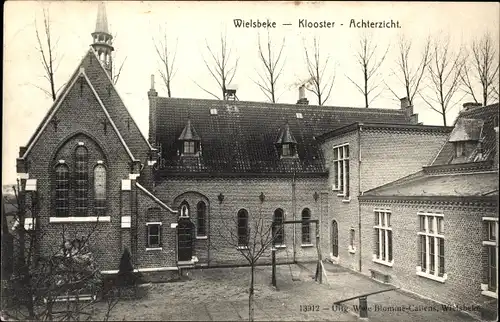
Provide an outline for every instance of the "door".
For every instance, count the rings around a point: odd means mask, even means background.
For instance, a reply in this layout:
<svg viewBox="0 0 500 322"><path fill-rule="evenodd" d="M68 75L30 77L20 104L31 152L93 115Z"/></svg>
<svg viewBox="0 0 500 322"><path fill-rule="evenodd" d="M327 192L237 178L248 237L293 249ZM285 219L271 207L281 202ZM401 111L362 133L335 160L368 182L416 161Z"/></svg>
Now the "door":
<svg viewBox="0 0 500 322"><path fill-rule="evenodd" d="M189 218L180 218L178 224L177 228L178 238L178 261L188 261L192 260L193 252L193 243L194 225Z"/></svg>
<svg viewBox="0 0 500 322"><path fill-rule="evenodd" d="M332 222L331 232L332 254L333 257L338 257L338 226L336 221L334 219Z"/></svg>

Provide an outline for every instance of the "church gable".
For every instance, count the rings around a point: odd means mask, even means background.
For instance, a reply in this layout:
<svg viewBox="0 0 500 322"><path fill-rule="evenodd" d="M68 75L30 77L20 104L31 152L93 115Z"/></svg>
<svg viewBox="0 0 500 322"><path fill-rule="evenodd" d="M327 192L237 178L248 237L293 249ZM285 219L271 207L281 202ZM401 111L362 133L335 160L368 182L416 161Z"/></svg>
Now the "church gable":
<svg viewBox="0 0 500 322"><path fill-rule="evenodd" d="M107 72L97 57L92 48L82 62L81 66L85 69L85 72L98 95L127 145L136 159L141 160L144 164L148 157L152 148L140 130L124 104Z"/></svg>
<svg viewBox="0 0 500 322"><path fill-rule="evenodd" d="M66 141L75 135L81 133L92 139L115 161L129 162L134 160L134 156L121 136L115 124L101 102L87 76L84 69L79 69L77 74L71 79L61 98L53 107L35 135L23 156L22 160L31 160L29 172L36 171L38 166L43 167L37 170L44 172L44 165L35 163L34 160L39 159L40 154L46 156L45 160L51 160Z"/></svg>

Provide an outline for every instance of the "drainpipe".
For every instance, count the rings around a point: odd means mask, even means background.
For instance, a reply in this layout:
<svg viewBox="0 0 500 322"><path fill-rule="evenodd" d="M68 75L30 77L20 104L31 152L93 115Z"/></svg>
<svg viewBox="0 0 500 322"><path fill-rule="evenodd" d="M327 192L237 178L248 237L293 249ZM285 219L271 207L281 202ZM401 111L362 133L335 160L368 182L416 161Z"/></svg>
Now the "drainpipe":
<svg viewBox="0 0 500 322"><path fill-rule="evenodd" d="M358 198L357 202L358 204L358 234L359 262L359 270L361 273L362 269L362 238L361 227L361 206ZM362 123L359 124L358 135L358 189L358 194L362 195L361 188L361 166L362 162L361 155L361 139Z"/></svg>
<svg viewBox="0 0 500 322"><path fill-rule="evenodd" d="M294 170L292 181L292 209L293 219L295 222L296 218L296 177L295 179L296 174ZM293 262L296 263L296 224L293 224Z"/></svg>

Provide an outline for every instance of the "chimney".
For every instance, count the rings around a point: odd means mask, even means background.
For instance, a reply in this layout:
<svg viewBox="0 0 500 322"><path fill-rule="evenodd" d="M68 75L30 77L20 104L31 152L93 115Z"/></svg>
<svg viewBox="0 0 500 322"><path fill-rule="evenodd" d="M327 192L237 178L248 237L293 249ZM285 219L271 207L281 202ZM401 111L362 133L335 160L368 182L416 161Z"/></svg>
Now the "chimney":
<svg viewBox="0 0 500 322"><path fill-rule="evenodd" d="M481 103L471 102L467 102L463 104L463 108L459 111L460 113L476 107L481 107L482 105Z"/></svg>
<svg viewBox="0 0 500 322"><path fill-rule="evenodd" d="M413 107L414 106L410 105L409 99L406 97L400 99L400 105L401 110L405 113L406 117L410 120L410 124L418 124L418 115L417 113L413 113Z"/></svg>
<svg viewBox="0 0 500 322"><path fill-rule="evenodd" d="M297 104L306 105L310 104L306 96L305 91L305 85L301 85L299 88L299 98L297 102Z"/></svg>
<svg viewBox="0 0 500 322"><path fill-rule="evenodd" d="M149 91L148 90L149 106L149 140L148 140L150 144L154 147L156 146L156 132L157 104L157 100L158 94L154 87L154 75L151 75L151 87Z"/></svg>

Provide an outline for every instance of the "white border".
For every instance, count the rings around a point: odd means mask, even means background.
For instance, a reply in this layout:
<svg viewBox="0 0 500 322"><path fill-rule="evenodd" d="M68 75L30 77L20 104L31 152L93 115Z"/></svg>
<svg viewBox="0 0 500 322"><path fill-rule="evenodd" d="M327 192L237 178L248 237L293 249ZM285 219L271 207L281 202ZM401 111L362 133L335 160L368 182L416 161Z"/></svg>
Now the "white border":
<svg viewBox="0 0 500 322"><path fill-rule="evenodd" d="M49 223L68 223L87 222L110 222L110 216L86 216L84 217L49 217Z"/></svg>

